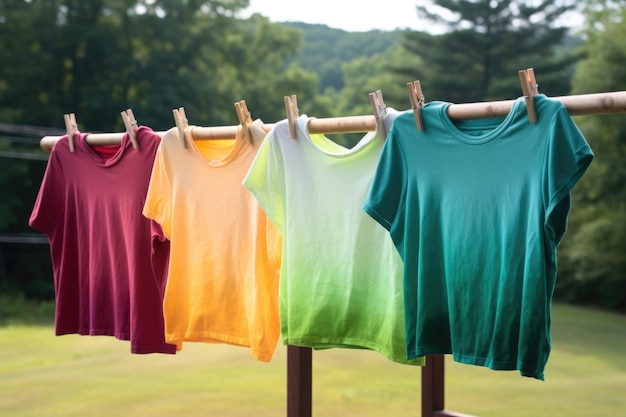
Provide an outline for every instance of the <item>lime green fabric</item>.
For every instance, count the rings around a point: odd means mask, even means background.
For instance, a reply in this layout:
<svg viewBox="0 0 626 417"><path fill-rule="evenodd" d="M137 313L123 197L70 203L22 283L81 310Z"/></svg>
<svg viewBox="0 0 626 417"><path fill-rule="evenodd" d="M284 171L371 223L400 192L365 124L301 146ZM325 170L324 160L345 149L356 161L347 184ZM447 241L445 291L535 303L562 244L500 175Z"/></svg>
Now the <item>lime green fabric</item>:
<svg viewBox="0 0 626 417"><path fill-rule="evenodd" d="M361 209L375 171L383 142L373 133L369 133L352 149L344 148L322 135L308 135L307 128L308 116L302 115L296 120L297 138L292 140L286 121L279 122L266 137L243 183L256 197L268 216L281 231L283 245L279 297L282 343L319 349L334 348L357 348L375 350L394 362L423 365L423 357L407 361L404 327L402 284L403 271L402 262L388 233Z"/></svg>

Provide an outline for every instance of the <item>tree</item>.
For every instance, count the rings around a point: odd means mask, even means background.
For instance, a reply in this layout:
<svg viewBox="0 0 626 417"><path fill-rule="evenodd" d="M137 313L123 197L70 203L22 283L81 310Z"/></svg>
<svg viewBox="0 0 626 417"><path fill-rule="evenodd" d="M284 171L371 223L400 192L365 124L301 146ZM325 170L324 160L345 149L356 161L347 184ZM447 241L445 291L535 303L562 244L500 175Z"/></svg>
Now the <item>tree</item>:
<svg viewBox="0 0 626 417"><path fill-rule="evenodd" d="M587 303L626 312L626 205L626 121L623 115L599 115L580 117L577 122L595 153L595 159L573 193L573 209L569 222L569 230L565 237L560 250L561 259L555 296L573 301ZM623 70L623 64L626 60L626 10L623 2L594 1L589 3L586 11L587 23L581 50L584 59L580 62L573 80L573 92L578 94L626 90L626 76Z"/></svg>
<svg viewBox="0 0 626 417"><path fill-rule="evenodd" d="M506 0L432 0L433 6L416 6L420 18L446 30L443 34L435 35L425 32L406 32L403 44L410 52L420 57L424 64L423 73L419 75L427 100L443 100L455 102L468 102L514 98L522 94L516 71L533 67L541 84L540 91L550 95L567 95L575 57L562 47L567 28L555 25L557 20L574 7L572 2L545 0L539 2ZM398 72L406 74L416 74L399 65Z"/></svg>
<svg viewBox="0 0 626 417"><path fill-rule="evenodd" d="M369 93L381 90L386 106L395 108L397 110L407 110L410 106L410 102L405 84L414 79L400 79L398 75L392 71L394 64L402 60L406 63L410 62L415 75L419 71L420 61L417 57L411 56L407 57L406 52L401 45L397 44L380 53L375 54L369 57L362 57L344 64L342 70L347 83L336 99L338 104L338 110L341 114L352 115L370 114L372 111L368 96Z"/></svg>
<svg viewBox="0 0 626 417"><path fill-rule="evenodd" d="M26 161L4 157L0 156L0 162L3 166L0 170L0 187L2 198L0 205L0 231L12 231L19 230L19 223L23 220L19 214L24 207L25 203L22 199L23 195L21 191L24 187L28 185L28 178L29 166ZM0 142L0 152L10 152L14 150L7 142Z"/></svg>
<svg viewBox="0 0 626 417"><path fill-rule="evenodd" d="M271 23L266 17L256 14L246 20L240 21L229 30L226 43L222 45L223 62L229 63L226 68L221 68L222 87L225 95L245 100L254 118L260 118L267 122L279 120L286 117L282 98L287 95L296 94L299 98L314 97L317 87L317 78L312 74L302 70L299 66L290 64L295 58L302 43L301 35L298 30L275 23ZM232 98L227 107L233 123L236 122Z"/></svg>
<svg viewBox="0 0 626 417"><path fill-rule="evenodd" d="M155 0L0 0L0 122L64 128L62 114L76 112L80 130L86 131L120 131L123 127L119 112L131 106L140 124L164 131L174 125L172 109L184 105L190 124L217 125L236 123L235 102L245 98L255 118L262 115L271 121L284 117L283 95L303 93L302 97L315 97L318 79L295 65L290 66L299 46L299 35L259 16L243 21L235 17L235 12L247 4L248 0L199 0L195 1ZM28 227L28 219L43 173L43 162L27 163L3 159L0 170L0 208L0 233L34 231ZM28 248L12 248L12 262L4 262L12 283L0 283L0 288L20 288L30 294L50 294L49 261L44 270ZM2 153L15 152L15 147L0 143Z"/></svg>
<svg viewBox="0 0 626 417"><path fill-rule="evenodd" d="M326 94L328 90L338 91L342 90L348 81L344 77L342 73L342 65L353 60L371 56L381 53L394 45L398 44L401 38L401 31L397 30L386 32L375 30L367 32L349 32L339 29L331 28L325 25L300 23L285 23L284 26L296 28L301 32L303 41L297 57L297 63L305 70L316 73L319 77L319 94Z"/></svg>

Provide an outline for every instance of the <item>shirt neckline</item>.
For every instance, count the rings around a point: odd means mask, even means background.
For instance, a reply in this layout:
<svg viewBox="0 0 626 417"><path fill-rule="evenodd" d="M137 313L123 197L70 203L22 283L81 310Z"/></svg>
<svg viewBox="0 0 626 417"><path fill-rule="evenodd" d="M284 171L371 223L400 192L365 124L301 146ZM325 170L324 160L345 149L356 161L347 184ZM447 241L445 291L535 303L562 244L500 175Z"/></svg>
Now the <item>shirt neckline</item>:
<svg viewBox="0 0 626 417"><path fill-rule="evenodd" d="M295 141L302 137L315 149L319 152L330 157L337 158L347 158L359 153L360 151L379 138L377 131L372 131L368 132L359 140L355 146L351 148L347 148L333 141L323 134L310 134L308 126L309 120L315 119L302 113L296 120L296 128L301 133Z"/></svg>
<svg viewBox="0 0 626 417"><path fill-rule="evenodd" d="M125 132L122 137L120 145L117 145L117 151L111 157L107 158L104 157L97 152L87 143L86 138L89 133L80 133L77 137L81 148L97 165L105 168L109 168L117 164L123 157L130 142L129 136L127 132Z"/></svg>
<svg viewBox="0 0 626 417"><path fill-rule="evenodd" d="M448 114L448 109L453 103L444 103L439 109L439 116L444 126L453 137L463 143L471 145L479 145L488 143L500 136L502 132L508 128L513 122L522 104L523 96L513 102L511 109L507 115L503 117L502 121L493 127L485 127L486 133L475 135L466 133L452 121ZM485 119L477 119L474 121L468 121L465 123L485 123ZM496 119L497 117L492 118Z"/></svg>
<svg viewBox="0 0 626 417"><path fill-rule="evenodd" d="M218 139L216 140L229 140L234 142L224 157L220 159L210 159L205 156L197 146L193 137L193 130L197 126L187 126L184 130L184 140L187 146L193 151L195 155L211 167L216 168L226 166L236 158L244 142L244 136L242 133L242 126L240 125L237 130L235 139L230 138ZM208 139L212 141L216 139Z"/></svg>

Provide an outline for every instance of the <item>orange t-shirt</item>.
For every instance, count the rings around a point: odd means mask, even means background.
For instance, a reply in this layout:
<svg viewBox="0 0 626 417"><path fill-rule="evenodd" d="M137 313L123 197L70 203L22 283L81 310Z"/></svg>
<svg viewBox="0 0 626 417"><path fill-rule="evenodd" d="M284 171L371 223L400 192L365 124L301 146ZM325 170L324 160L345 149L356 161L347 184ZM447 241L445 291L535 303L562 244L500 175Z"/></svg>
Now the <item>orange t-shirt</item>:
<svg viewBox="0 0 626 417"><path fill-rule="evenodd" d="M180 345L185 341L232 344L251 348L253 358L270 362L280 334L278 308L278 287L280 264L281 238L279 232L266 216L254 197L242 184L265 134L258 119L247 129L239 129L236 139L194 140L192 125L185 130L184 139L186 147L181 146L177 127L170 129L164 136L157 152L144 209L144 215L160 224L171 245L168 276L164 299L165 338L167 342Z"/></svg>

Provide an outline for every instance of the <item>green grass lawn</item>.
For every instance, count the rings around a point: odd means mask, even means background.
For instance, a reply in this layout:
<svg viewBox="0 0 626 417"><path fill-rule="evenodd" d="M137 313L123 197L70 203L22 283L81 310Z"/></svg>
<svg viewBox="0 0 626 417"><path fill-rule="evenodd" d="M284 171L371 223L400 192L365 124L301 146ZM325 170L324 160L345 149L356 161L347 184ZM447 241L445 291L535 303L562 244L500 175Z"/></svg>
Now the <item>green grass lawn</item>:
<svg viewBox="0 0 626 417"><path fill-rule="evenodd" d="M180 416L261 417L286 415L286 347L279 346L271 363L263 363L253 360L246 348L188 342L177 355L131 355L128 343L106 337L64 336L55 338L51 325L32 326L9 324L0 328L0 416L39 417L112 417ZM553 311L553 349L545 371L545 382L522 377L516 372L493 371L482 367L458 364L446 357L446 409L482 417L549 416L585 417L626 415L626 316L555 304ZM332 349L313 353L313 416L318 417L420 416L420 368L395 364L372 351Z"/></svg>

